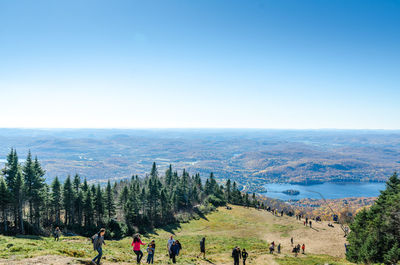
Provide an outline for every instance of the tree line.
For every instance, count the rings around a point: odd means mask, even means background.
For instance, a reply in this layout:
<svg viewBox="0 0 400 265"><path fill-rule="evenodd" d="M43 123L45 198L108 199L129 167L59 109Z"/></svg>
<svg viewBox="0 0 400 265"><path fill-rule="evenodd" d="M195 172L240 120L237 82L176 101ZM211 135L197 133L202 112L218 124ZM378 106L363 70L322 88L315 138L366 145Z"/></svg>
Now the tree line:
<svg viewBox="0 0 400 265"><path fill-rule="evenodd" d="M86 178L82 179L78 174L67 176L62 184L57 176L49 186L45 180L45 172L37 157L33 158L29 150L25 163L20 163L15 149L10 150L0 180L0 208L2 225L0 232L7 234L45 234L58 226L75 233L89 235L101 227L109 228L111 237L120 238L137 230L158 227L181 220L185 216L191 217L209 212L215 208L229 203L254 207L264 207L264 203L259 201L254 193L251 197L246 193L242 193L235 182L228 180L223 184L219 184L212 172L203 184L199 174L190 175L185 169L180 175L170 165L164 174L159 174L156 163L153 163L150 173L143 178L134 175L131 179L116 182L112 185L109 180L105 187L93 184L89 184Z"/></svg>

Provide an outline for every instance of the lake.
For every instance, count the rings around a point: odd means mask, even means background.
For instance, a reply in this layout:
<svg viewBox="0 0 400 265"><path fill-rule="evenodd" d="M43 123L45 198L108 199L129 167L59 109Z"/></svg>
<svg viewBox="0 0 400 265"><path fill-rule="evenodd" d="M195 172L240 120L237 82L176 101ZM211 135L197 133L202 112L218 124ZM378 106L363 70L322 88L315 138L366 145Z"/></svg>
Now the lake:
<svg viewBox="0 0 400 265"><path fill-rule="evenodd" d="M267 184L264 186L267 190L267 193L263 193L263 195L268 197L273 198L284 200L297 199L310 198L317 199L321 199L321 196L314 192L319 192L327 199L336 199L348 197L374 197L379 196L381 190L385 190L385 183L369 182L371 183L328 183L309 185L302 185L281 183L277 183ZM289 189L294 190L300 191L300 194L293 196L282 193L282 191L289 190Z"/></svg>

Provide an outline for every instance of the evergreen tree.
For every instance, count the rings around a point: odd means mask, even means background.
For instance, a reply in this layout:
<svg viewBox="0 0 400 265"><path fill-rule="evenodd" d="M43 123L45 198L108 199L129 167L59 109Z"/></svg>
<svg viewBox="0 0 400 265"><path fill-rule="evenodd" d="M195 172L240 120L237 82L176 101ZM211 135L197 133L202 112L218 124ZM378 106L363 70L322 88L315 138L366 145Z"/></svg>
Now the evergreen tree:
<svg viewBox="0 0 400 265"><path fill-rule="evenodd" d="M7 185L3 178L1 176L0 181L0 210L2 214L3 223L4 227L4 232L6 232L8 231L7 220L8 222L7 213L8 206L10 202L10 195L8 190Z"/></svg>
<svg viewBox="0 0 400 265"><path fill-rule="evenodd" d="M60 224L60 220L62 204L61 184L60 183L58 177L56 177L53 182L51 186L52 191L51 196L51 204L53 212L55 216L55 220L56 226L59 226Z"/></svg>
<svg viewBox="0 0 400 265"><path fill-rule="evenodd" d="M115 214L115 208L113 192L109 179L107 184L106 191L106 195L105 200L106 208L109 220L113 218Z"/></svg>
<svg viewBox="0 0 400 265"><path fill-rule="evenodd" d="M25 186L24 185L25 191L25 197L28 201L29 207L29 223L33 223L34 210L33 209L33 204L34 188L33 188L35 180L36 174L35 175L34 163L32 159L30 150L29 149L27 158L25 163L22 169L23 171L24 180Z"/></svg>
<svg viewBox="0 0 400 265"><path fill-rule="evenodd" d="M90 228L93 224L94 216L94 210L92 194L91 189L88 188L84 196L84 209L83 207L84 215L84 220L85 218L84 224L86 228Z"/></svg>
<svg viewBox="0 0 400 265"><path fill-rule="evenodd" d="M101 188L99 183L95 191L94 202L94 207L97 219L97 226L102 226L103 222L104 208L104 201L102 189Z"/></svg>
<svg viewBox="0 0 400 265"><path fill-rule="evenodd" d="M5 176L5 180L9 189L10 193L10 198L12 202L14 217L14 222L16 226L19 224L19 229L22 234L24 233L23 218L23 214L22 210L23 206L23 189L24 187L23 178L20 165L18 161L18 157L15 149L12 149L7 157L7 161L3 170L3 175Z"/></svg>
<svg viewBox="0 0 400 265"><path fill-rule="evenodd" d="M33 164L34 172L35 176L32 185L32 191L31 198L33 206L34 212L34 216L36 228L39 229L40 225L41 210L42 212L45 196L45 177L44 179L45 172L42 167L36 156Z"/></svg>
<svg viewBox="0 0 400 265"><path fill-rule="evenodd" d="M346 255L349 260L353 262L370 264L374 263L397 264L400 260L400 203L400 181L396 172L388 181L386 185L386 189L382 191L375 203L368 209L364 209L356 215L354 222L350 225L351 231L348 237L349 247Z"/></svg>
<svg viewBox="0 0 400 265"><path fill-rule="evenodd" d="M63 204L65 212L65 225L69 224L69 225L73 224L74 207L75 194L74 193L73 187L70 176L67 176L67 178L64 183L63 190Z"/></svg>

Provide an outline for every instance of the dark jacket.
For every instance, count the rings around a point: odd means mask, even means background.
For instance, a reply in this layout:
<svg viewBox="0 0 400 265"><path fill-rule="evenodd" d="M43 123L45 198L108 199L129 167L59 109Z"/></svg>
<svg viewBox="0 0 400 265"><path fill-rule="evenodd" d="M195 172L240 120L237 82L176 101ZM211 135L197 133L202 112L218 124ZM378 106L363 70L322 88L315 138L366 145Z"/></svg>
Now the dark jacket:
<svg viewBox="0 0 400 265"><path fill-rule="evenodd" d="M235 248L234 248L232 252L232 257L235 259L240 259L241 255L241 251Z"/></svg>
<svg viewBox="0 0 400 265"><path fill-rule="evenodd" d="M200 243L200 248L201 252L204 252L205 250L205 241L201 240Z"/></svg>
<svg viewBox="0 0 400 265"><path fill-rule="evenodd" d="M180 249L179 245L175 244L174 246L173 244L170 248L171 254L177 255L178 254Z"/></svg>
<svg viewBox="0 0 400 265"><path fill-rule="evenodd" d="M248 255L248 253L244 251L243 253L242 251L242 257L244 260L247 259Z"/></svg>

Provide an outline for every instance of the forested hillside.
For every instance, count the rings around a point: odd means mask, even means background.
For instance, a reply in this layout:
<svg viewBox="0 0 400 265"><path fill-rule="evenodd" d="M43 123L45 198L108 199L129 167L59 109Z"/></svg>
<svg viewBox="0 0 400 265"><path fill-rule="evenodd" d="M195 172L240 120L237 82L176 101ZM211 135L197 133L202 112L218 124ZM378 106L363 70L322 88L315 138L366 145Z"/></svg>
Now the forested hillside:
<svg viewBox="0 0 400 265"><path fill-rule="evenodd" d="M37 158L33 159L30 151L24 163L20 164L16 150L12 149L7 157L7 162L2 172L3 176L0 180L0 205L2 224L0 231L5 234L46 234L59 225L63 230L90 236L100 227L106 227L112 232L107 235L114 238L121 238L126 235L134 232L161 226L179 221L186 221L197 216L201 216L219 206L225 205L227 202L240 205L264 207L264 203L258 201L254 194L250 200L248 193L244 194L239 191L235 182L228 181L223 185L218 184L212 172L203 185L199 174L191 175L184 170L180 175L170 167L166 170L165 174L160 174L155 163L153 163L150 173L141 179L136 175L129 180L117 182L112 185L109 180L105 187L88 183L86 179L81 180L79 174L72 177L68 176L62 184L57 176L50 185L46 184L44 177L45 172Z"/></svg>

